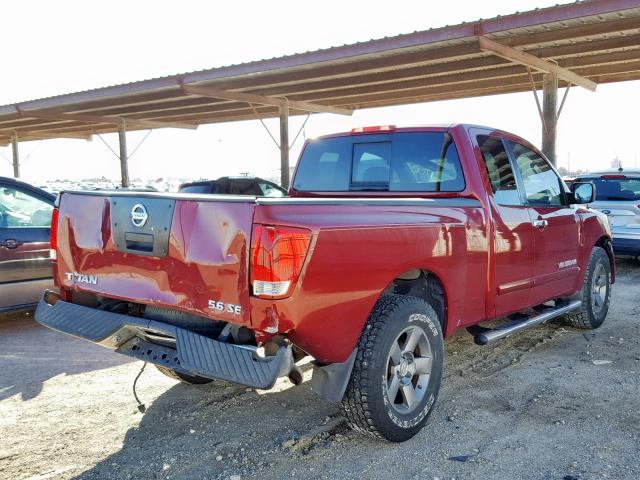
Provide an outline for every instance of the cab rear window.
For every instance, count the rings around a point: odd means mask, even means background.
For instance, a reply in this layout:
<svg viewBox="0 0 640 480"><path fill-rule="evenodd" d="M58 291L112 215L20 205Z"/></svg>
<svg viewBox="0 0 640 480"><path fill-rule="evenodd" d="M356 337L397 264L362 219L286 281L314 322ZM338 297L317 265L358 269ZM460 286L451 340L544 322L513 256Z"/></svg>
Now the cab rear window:
<svg viewBox="0 0 640 480"><path fill-rule="evenodd" d="M459 157L454 143L449 135L441 132L405 132L401 133L374 135L359 135L329 138L310 142L303 151L294 181L293 188L298 191L374 191L457 192L464 190L465 184Z"/></svg>

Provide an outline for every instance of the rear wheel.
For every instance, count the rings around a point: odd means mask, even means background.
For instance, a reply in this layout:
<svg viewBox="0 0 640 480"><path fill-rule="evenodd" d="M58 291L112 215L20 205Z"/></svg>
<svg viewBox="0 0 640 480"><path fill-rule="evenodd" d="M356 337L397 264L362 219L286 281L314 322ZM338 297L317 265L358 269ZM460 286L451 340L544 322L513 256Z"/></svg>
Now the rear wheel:
<svg viewBox="0 0 640 480"><path fill-rule="evenodd" d="M207 384L213 381L213 380L204 377L196 376L191 375L180 372L175 371L166 367L155 365L158 370L166 376L175 380L185 383L195 385Z"/></svg>
<svg viewBox="0 0 640 480"><path fill-rule="evenodd" d="M360 432L397 442L407 440L417 433L426 423L439 391L443 362L443 342L439 319L433 307L418 297L394 295L385 295L378 300L369 318L359 341L353 371L341 406L351 427Z"/></svg>
<svg viewBox="0 0 640 480"><path fill-rule="evenodd" d="M611 289L611 266L609 257L604 249L600 247L594 247L591 252L584 279L583 286L578 298L582 300L582 305L579 309L567 315L566 319L569 324L577 328L588 329L594 329L600 327L604 321L607 315L610 303Z"/></svg>

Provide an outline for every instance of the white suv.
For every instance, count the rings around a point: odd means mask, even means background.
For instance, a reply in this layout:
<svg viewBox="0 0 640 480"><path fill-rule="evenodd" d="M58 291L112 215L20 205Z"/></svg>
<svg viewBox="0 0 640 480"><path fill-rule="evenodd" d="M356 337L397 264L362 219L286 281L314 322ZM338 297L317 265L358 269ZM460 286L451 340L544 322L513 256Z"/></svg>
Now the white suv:
<svg viewBox="0 0 640 480"><path fill-rule="evenodd" d="M596 201L588 206L598 210L607 215L612 228L613 240L613 249L616 254L640 256L640 169L624 169L620 168L616 170L593 172L579 176L576 180L582 182L586 181L595 183L596 189Z"/></svg>

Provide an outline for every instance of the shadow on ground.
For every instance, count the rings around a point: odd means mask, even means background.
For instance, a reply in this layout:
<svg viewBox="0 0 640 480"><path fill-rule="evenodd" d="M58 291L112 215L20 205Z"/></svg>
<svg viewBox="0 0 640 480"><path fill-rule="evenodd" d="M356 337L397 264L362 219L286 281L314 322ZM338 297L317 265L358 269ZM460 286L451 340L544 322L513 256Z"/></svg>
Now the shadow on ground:
<svg viewBox="0 0 640 480"><path fill-rule="evenodd" d="M72 375L84 372L102 369L130 362L131 360L103 348L48 329L40 325L34 320L32 310L0 315L0 365L0 401L20 393L23 400L29 400L37 396L41 391L45 381L60 374Z"/></svg>
<svg viewBox="0 0 640 480"><path fill-rule="evenodd" d="M137 428L127 430L122 449L75 478L82 479L111 478L139 478L142 471L144 478L176 478L187 479L214 478L259 471L273 466L275 459L289 453L282 446L283 442L303 436L329 422L336 423L337 408L324 402L312 392L308 383L276 392L259 394L252 390L222 381L202 386L177 384L156 398L148 408ZM154 381L150 374L146 381L150 383Z"/></svg>

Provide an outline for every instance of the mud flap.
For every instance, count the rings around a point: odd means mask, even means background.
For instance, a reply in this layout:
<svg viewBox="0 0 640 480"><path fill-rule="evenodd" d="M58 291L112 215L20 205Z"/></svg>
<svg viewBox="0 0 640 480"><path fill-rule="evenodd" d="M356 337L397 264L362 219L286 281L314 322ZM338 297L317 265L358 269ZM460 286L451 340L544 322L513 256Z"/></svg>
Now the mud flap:
<svg viewBox="0 0 640 480"><path fill-rule="evenodd" d="M331 402L337 403L341 401L349 381L355 360L357 351L355 348L346 361L342 363L335 363L322 366L315 365L313 371L311 383L312 390L325 399Z"/></svg>

